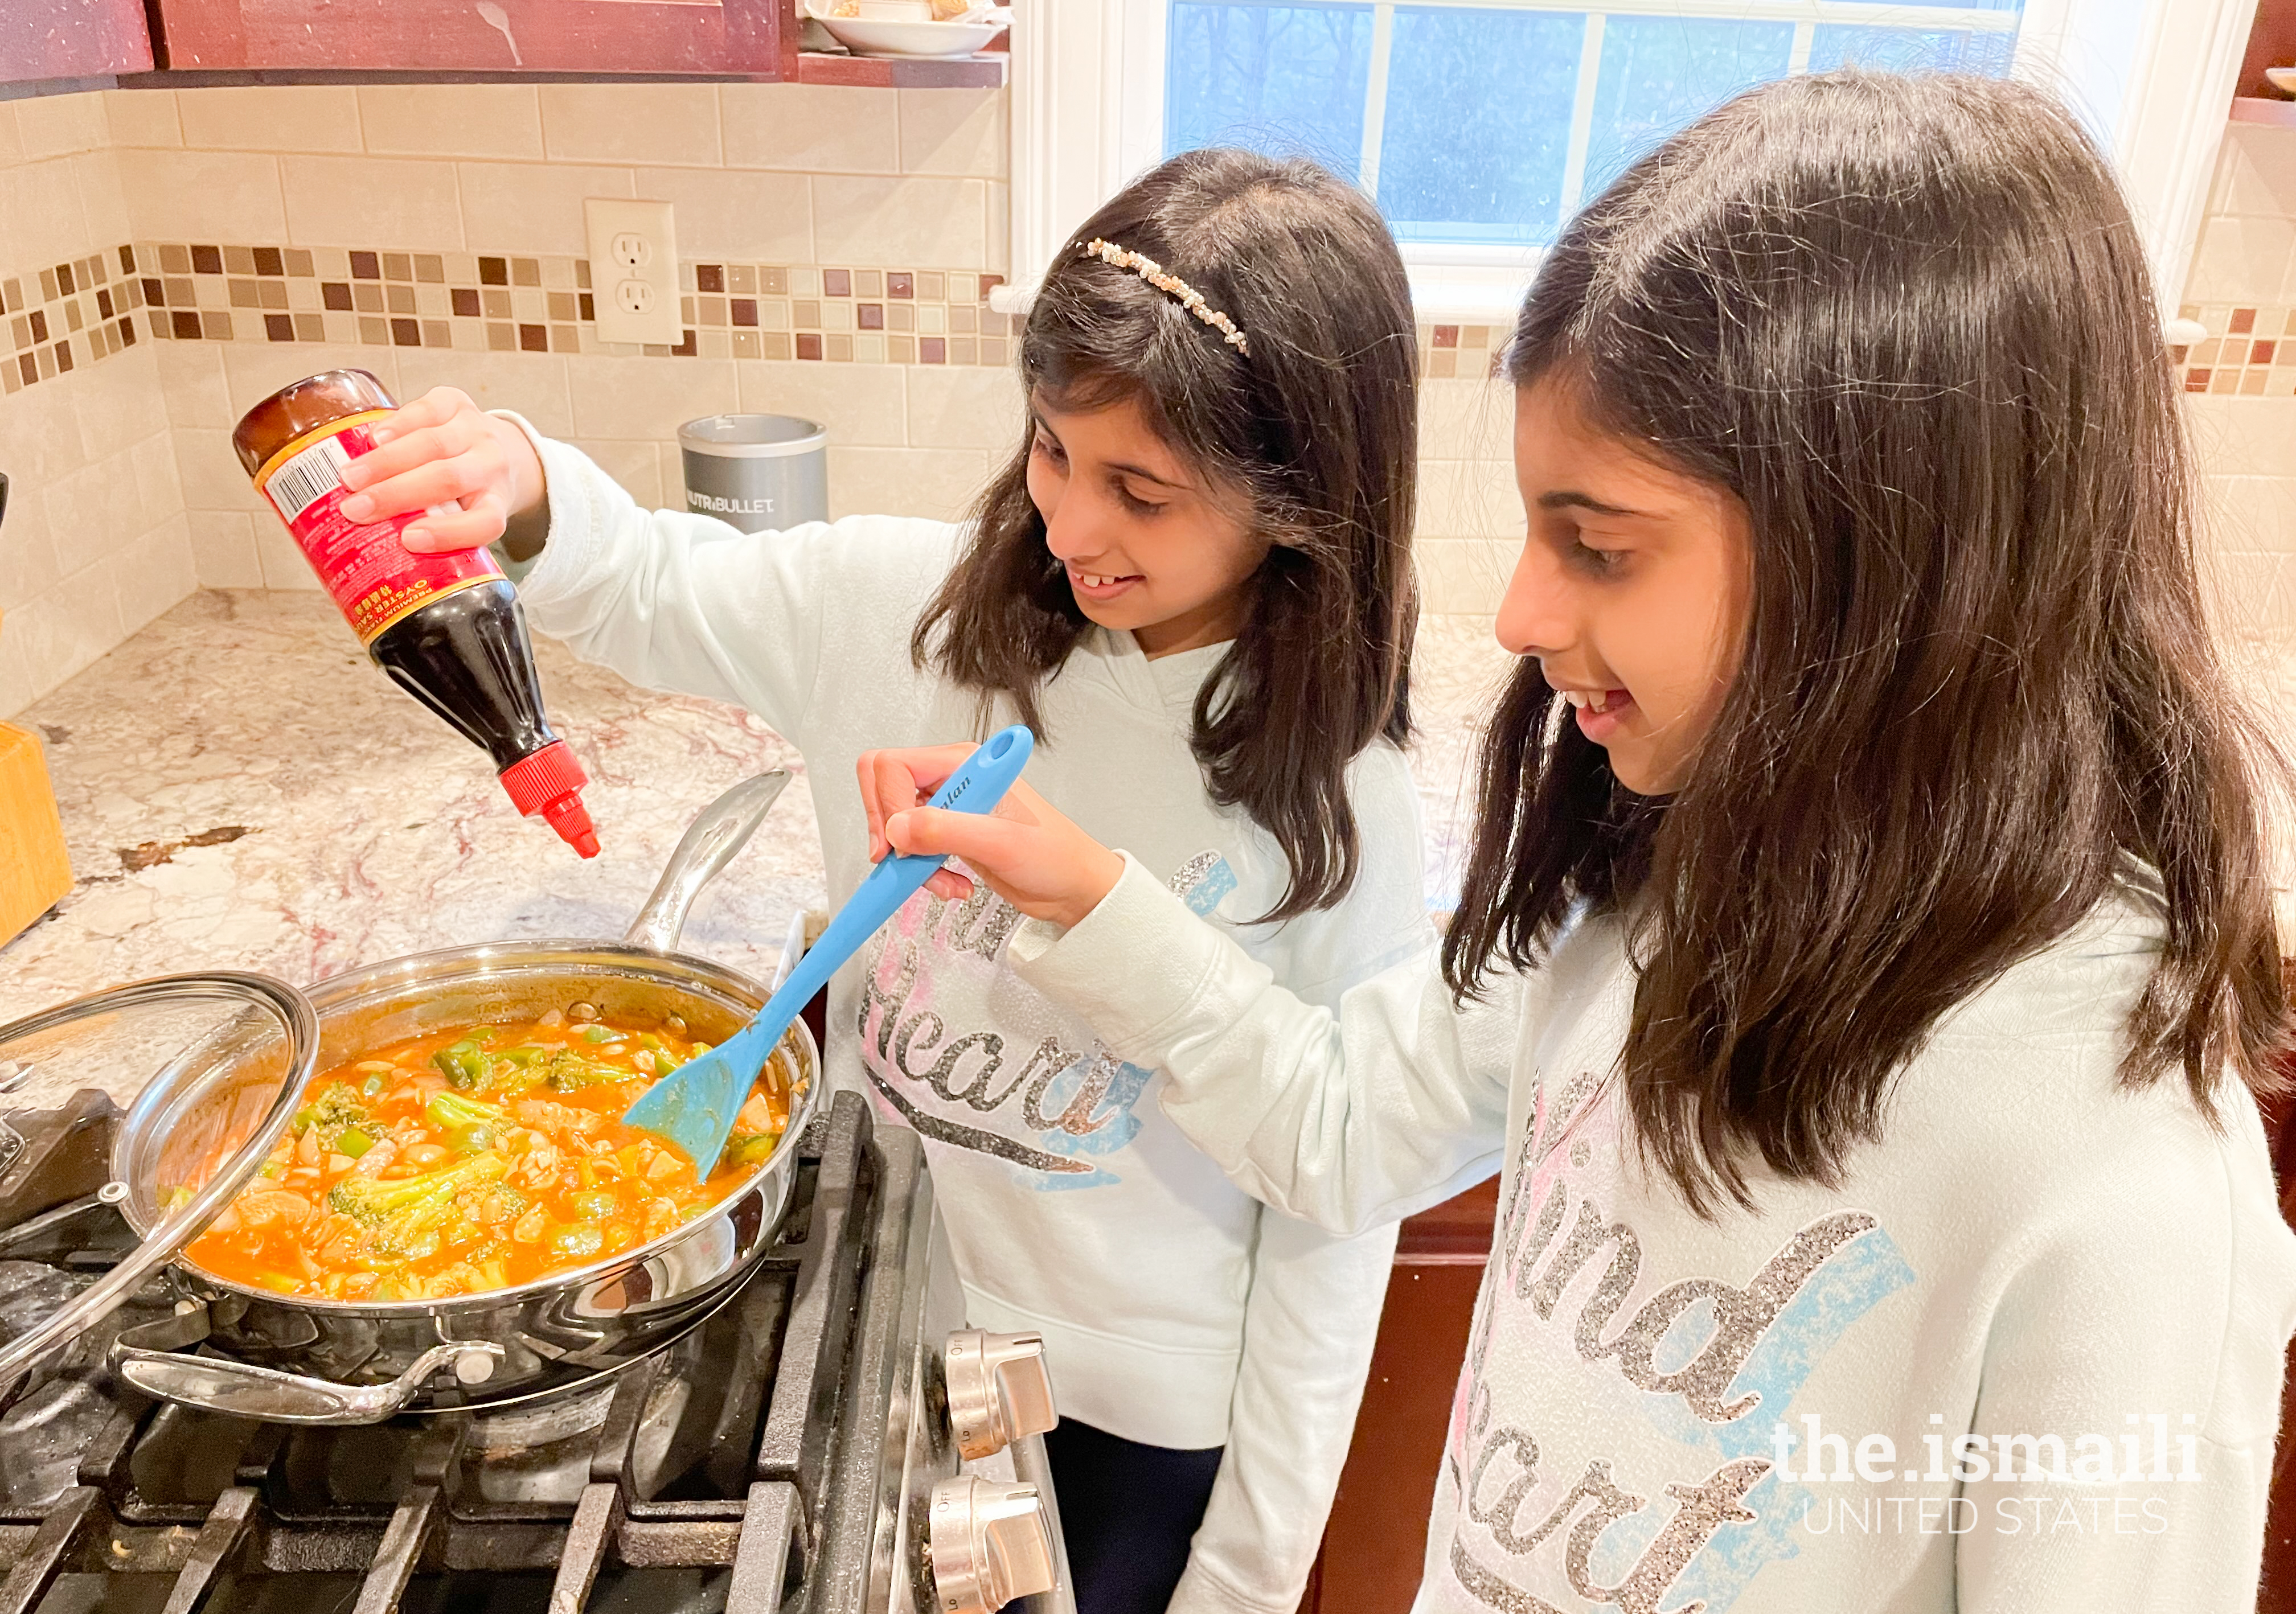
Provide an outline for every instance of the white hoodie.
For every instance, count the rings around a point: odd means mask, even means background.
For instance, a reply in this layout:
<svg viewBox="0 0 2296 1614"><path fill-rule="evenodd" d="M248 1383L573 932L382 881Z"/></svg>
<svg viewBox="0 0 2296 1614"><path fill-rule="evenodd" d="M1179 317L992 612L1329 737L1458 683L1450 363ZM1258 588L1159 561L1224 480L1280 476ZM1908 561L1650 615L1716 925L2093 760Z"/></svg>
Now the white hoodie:
<svg viewBox="0 0 2296 1614"><path fill-rule="evenodd" d="M984 890L960 905L918 895L831 987L829 1074L921 1132L976 1326L1043 1332L1061 1411L1123 1438L1168 1447L1227 1449L1173 1610L1292 1614L1315 1555L1364 1383L1392 1258L1393 1229L1342 1239L1259 1207L1187 1142L1153 1102L1163 1080L1152 1065L1111 1059L1077 1017L1021 982L1002 955L1021 915ZM983 737L979 698L911 664L910 632L962 543L962 528L927 520L867 517L746 537L709 518L643 510L578 451L537 438L549 487L550 539L520 591L533 624L636 682L742 703L800 748L816 795L832 903L841 902L870 869L854 764L863 750ZM1187 742L1193 700L1225 645L1146 660L1129 634L1093 630L1042 691L1045 733L1028 775L1095 833L1134 846L1193 912L1210 916L1298 993L1324 1003L1426 943L1416 798L1401 754L1382 742L1356 759L1349 782L1365 854L1357 883L1340 906L1272 928L1238 923L1272 905L1288 877L1281 848L1243 813L1213 807Z"/></svg>
<svg viewBox="0 0 2296 1614"><path fill-rule="evenodd" d="M2281 1219L2259 1116L2243 1087L2225 1082L2213 1131L2175 1074L2136 1093L2117 1083L2125 1021L2159 955L2161 903L2136 877L2078 927L1954 1009L1890 1088L1881 1141L1855 1149L1837 1188L1753 1175L1758 1208L1702 1220L1637 1155L1612 1074L1630 1018L1635 980L1614 916L1581 922L1538 971L1499 979L1487 1002L1456 1008L1429 956L1348 993L1337 1016L1283 992L1262 968L1130 866L1107 899L1064 936L1032 922L1009 949L1022 978L1083 1012L1116 1056L1165 1069L1164 1108L1243 1188L1333 1229L1365 1226L1423 1208L1504 1161L1500 1217L1452 1417L1417 1607L1453 1614L1617 1609L1775 1614L2228 1614L2254 1608L2285 1343L2296 1323L2296 1239Z"/></svg>

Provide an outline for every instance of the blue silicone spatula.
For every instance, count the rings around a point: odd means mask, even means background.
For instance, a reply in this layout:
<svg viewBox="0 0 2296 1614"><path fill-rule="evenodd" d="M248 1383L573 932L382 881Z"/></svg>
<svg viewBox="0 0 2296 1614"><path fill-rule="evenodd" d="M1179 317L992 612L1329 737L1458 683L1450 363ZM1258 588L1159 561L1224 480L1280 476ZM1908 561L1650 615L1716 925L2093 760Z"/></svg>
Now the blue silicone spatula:
<svg viewBox="0 0 2296 1614"><path fill-rule="evenodd" d="M750 1023L728 1040L656 1081L626 1112L626 1122L668 1140L694 1162L699 1177L706 1179L714 1167L756 1077L804 1005L946 861L944 856L888 854L841 908ZM996 733L947 780L930 801L934 807L983 814L991 812L1020 774L1033 750L1033 734L1018 724Z"/></svg>

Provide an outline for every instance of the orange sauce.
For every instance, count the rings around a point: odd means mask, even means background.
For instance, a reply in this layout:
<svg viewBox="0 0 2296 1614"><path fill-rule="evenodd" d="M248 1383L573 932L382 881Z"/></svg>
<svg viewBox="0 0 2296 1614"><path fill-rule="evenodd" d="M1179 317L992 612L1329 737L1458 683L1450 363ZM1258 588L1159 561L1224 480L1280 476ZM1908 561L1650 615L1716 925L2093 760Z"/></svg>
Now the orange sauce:
<svg viewBox="0 0 2296 1614"><path fill-rule="evenodd" d="M516 1286L632 1249L673 1230L727 1195L776 1146L789 1118L789 1096L778 1067L769 1064L752 1089L712 1176L698 1183L691 1160L662 1139L624 1125L619 1118L653 1080L707 1048L669 1030L551 1016L532 1022L452 1029L392 1045L314 1077L292 1127L258 1174L183 1254L217 1277L293 1296L357 1301L429 1299Z"/></svg>

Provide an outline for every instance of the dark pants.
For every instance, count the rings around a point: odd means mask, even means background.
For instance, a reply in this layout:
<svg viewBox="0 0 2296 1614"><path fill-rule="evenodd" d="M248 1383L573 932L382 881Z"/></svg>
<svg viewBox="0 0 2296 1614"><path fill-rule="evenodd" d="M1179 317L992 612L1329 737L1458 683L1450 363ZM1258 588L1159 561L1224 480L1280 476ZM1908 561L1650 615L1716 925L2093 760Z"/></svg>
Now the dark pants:
<svg viewBox="0 0 2296 1614"><path fill-rule="evenodd" d="M1188 1560L1191 1539L1202 1517L1225 1448L1170 1449L1132 1442L1065 1417L1045 1439L1079 1614L1163 1614Z"/></svg>

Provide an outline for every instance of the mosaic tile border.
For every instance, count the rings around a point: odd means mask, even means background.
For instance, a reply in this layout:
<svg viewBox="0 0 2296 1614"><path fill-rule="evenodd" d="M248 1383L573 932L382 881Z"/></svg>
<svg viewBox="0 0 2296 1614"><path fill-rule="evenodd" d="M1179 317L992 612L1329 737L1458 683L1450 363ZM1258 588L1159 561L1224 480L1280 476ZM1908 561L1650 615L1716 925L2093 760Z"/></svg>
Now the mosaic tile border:
<svg viewBox="0 0 2296 1614"><path fill-rule="evenodd" d="M1009 321L985 306L1002 276L959 270L681 262L685 339L676 346L611 344L597 338L586 258L159 242L137 247L152 334L165 340L255 340L489 351L1001 366L1005 361Z"/></svg>
<svg viewBox="0 0 2296 1614"><path fill-rule="evenodd" d="M587 261L580 258L137 242L0 282L0 387L8 394L107 357L140 340L309 343L459 350L1001 367L1008 362L1014 320L987 307L1003 276L974 271L685 261L680 266L685 338L677 346L609 344L597 339ZM1497 325L1422 324L1418 328L1418 373L1431 379L1488 374L1506 330Z"/></svg>
<svg viewBox="0 0 2296 1614"><path fill-rule="evenodd" d="M135 344L140 337L135 314L143 305L143 287L135 274L140 262L134 246L124 244L0 281L0 397L101 361Z"/></svg>
<svg viewBox="0 0 2296 1614"><path fill-rule="evenodd" d="M2171 359L2180 371L2186 392L2250 397L2296 397L2296 307L2213 305L2186 305L2179 308L2180 316L2201 323L2208 335L2191 348L2171 348Z"/></svg>

